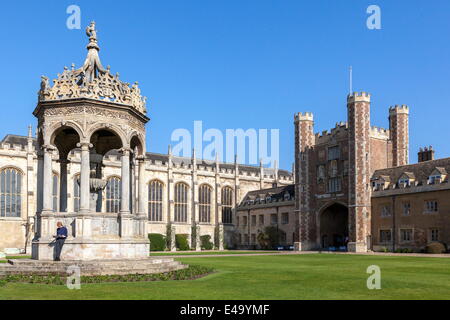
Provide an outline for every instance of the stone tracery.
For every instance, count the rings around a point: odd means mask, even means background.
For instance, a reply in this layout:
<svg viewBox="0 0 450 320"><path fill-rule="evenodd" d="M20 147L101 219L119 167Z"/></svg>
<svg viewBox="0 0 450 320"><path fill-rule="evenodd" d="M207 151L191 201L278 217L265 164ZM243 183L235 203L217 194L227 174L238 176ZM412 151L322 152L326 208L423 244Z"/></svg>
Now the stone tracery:
<svg viewBox="0 0 450 320"><path fill-rule="evenodd" d="M146 97L142 96L137 82L130 86L130 84L119 80L119 74L112 75L108 66L105 70L100 60L98 53L100 49L97 43L95 21L87 28L87 35L89 36L88 53L85 63L81 68L75 69L73 65L70 71L66 66L63 71L53 82L53 86L50 85L49 78L45 76L41 76L41 87L39 93L39 101L50 101L82 98L86 98L122 104L130 106L142 114L146 114Z"/></svg>

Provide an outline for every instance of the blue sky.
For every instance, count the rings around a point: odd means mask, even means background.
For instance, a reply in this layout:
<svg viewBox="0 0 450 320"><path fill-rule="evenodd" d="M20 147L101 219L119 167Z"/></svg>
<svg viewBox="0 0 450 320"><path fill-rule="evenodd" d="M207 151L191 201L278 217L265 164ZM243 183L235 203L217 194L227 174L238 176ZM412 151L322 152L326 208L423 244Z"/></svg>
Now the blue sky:
<svg viewBox="0 0 450 320"><path fill-rule="evenodd" d="M85 59L87 39L83 29L92 19L97 22L101 58L104 65L110 65L113 72L120 72L122 79L129 82L139 81L142 91L149 99L149 115L152 119L147 128L147 150L165 153L173 130L180 128L193 129L193 121L202 119L204 128L232 129L237 128L280 129L280 168L290 169L294 155L293 114L302 111L314 111L316 133L333 127L336 122L346 120L346 96L348 92L348 67L352 64L354 71L354 90L372 92L372 125L388 127L388 106L398 104L410 105L411 162L416 162L416 152L420 146L434 145L438 157L450 157L448 125L450 117L450 4L449 0L415 1L348 0L274 1L260 0L70 1L55 0L51 1L2 1L0 11L0 31L2 46L0 53L2 75L0 82L2 117L0 121L0 136L10 133L26 135L28 124L37 125L32 113L36 103L41 74L52 78L73 62L79 67ZM66 29L66 8L72 4L80 5L82 15L82 30ZM380 5L382 12L382 30L366 29L367 7L372 4Z"/></svg>

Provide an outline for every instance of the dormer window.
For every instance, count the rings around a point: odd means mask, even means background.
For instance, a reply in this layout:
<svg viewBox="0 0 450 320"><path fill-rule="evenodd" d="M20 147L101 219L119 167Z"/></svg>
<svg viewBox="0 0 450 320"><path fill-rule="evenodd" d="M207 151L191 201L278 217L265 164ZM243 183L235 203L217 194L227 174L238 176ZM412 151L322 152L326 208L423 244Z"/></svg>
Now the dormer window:
<svg viewBox="0 0 450 320"><path fill-rule="evenodd" d="M284 199L285 201L289 201L290 199L290 194L289 193L285 193L284 195Z"/></svg>
<svg viewBox="0 0 450 320"><path fill-rule="evenodd" d="M445 168L435 168L431 174L428 178L428 184L439 184L443 182L444 181L447 174Z"/></svg>
<svg viewBox="0 0 450 320"><path fill-rule="evenodd" d="M272 199L271 196L267 196L266 199L266 203L270 203Z"/></svg>
<svg viewBox="0 0 450 320"><path fill-rule="evenodd" d="M415 180L415 177L413 173L406 172L399 178L398 182L399 188L403 188L410 187Z"/></svg>
<svg viewBox="0 0 450 320"><path fill-rule="evenodd" d="M438 184L442 182L442 175L432 175L434 176L430 176L428 180L429 184Z"/></svg>
<svg viewBox="0 0 450 320"><path fill-rule="evenodd" d="M373 191L380 191L384 190L388 188L390 183L390 177L388 176L380 176L372 180L372 183Z"/></svg>
<svg viewBox="0 0 450 320"><path fill-rule="evenodd" d="M402 186L410 186L410 179L408 178L404 178L399 180L399 185Z"/></svg>

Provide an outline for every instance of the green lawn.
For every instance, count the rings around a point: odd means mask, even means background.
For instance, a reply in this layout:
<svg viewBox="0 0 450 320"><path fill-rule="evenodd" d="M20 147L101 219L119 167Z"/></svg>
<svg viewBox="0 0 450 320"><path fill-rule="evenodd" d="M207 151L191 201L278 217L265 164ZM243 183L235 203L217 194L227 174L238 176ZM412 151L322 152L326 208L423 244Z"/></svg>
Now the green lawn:
<svg viewBox="0 0 450 320"><path fill-rule="evenodd" d="M14 259L14 260L21 259L30 259L31 257L32 256L27 256L24 255L20 256L7 256L4 261L0 259L0 263L7 263L7 260Z"/></svg>
<svg viewBox="0 0 450 320"><path fill-rule="evenodd" d="M186 299L190 300L211 299L450 299L450 258L429 258L315 254L304 255L246 256L199 258L188 258L178 259L186 263L214 267L218 272L204 278L191 281L180 281L137 283L111 283L82 285L82 290L72 291L63 286L54 286L27 284L8 284L0 289L0 299ZM367 277L366 270L369 265L379 265L382 273L382 290L368 290L366 286Z"/></svg>
<svg viewBox="0 0 450 320"><path fill-rule="evenodd" d="M188 251L166 252L151 252L150 255L153 256L164 256L185 255L220 255L241 254L254 254L275 253L281 253L278 251L242 251L231 250L227 251L198 251L200 252L194 251Z"/></svg>

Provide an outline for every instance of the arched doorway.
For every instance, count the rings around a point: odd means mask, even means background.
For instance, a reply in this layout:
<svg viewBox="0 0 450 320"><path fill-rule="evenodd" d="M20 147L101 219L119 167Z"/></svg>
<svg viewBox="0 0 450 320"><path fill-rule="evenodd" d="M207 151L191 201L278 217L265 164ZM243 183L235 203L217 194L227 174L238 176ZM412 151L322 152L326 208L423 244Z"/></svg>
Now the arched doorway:
<svg viewBox="0 0 450 320"><path fill-rule="evenodd" d="M338 203L334 203L322 211L320 217L320 235L321 247L325 249L330 247L334 247L338 248L341 247L346 246L348 237L348 208L343 205Z"/></svg>

